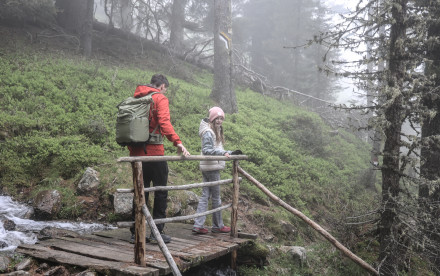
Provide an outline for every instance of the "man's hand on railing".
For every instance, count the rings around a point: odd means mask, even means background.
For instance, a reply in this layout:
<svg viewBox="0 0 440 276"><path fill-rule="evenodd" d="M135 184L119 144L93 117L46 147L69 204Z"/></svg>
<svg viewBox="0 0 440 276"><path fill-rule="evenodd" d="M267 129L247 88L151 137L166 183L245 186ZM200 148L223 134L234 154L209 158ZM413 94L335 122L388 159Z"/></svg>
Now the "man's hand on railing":
<svg viewBox="0 0 440 276"><path fill-rule="evenodd" d="M179 155L182 154L185 156L189 156L191 155L183 145L184 144L177 144L178 151L177 149L177 151Z"/></svg>

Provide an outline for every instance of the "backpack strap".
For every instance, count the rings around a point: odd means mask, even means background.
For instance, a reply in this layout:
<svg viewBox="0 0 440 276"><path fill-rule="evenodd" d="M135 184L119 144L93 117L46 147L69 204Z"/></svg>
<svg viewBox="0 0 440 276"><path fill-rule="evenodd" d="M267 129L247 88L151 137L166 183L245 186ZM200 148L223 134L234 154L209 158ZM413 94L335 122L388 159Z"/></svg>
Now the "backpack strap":
<svg viewBox="0 0 440 276"><path fill-rule="evenodd" d="M152 134L155 134L159 127L159 134L161 134L159 126L159 122L154 129L150 134L148 139L144 144L144 153L147 154L147 152L146 145L149 144L150 140L152 136ZM153 111L152 111L155 104L154 100L152 100L152 102L150 104L150 109L149 111L152 119L153 113ZM151 95L152 97L155 93L156 94L160 92L152 92ZM149 119L149 123L151 123L151 119Z"/></svg>

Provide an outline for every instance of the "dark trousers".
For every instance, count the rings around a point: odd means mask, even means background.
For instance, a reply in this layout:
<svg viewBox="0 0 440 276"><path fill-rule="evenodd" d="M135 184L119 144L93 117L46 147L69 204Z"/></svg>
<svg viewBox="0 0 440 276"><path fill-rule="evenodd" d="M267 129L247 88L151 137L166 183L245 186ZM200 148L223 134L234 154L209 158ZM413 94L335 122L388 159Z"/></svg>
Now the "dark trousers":
<svg viewBox="0 0 440 276"><path fill-rule="evenodd" d="M159 162L142 162L143 177L144 187L146 188L150 187L152 181L154 186L166 186L168 178L168 166L166 161ZM167 218L166 217L167 201L168 191L156 191L154 196L153 215L153 219ZM156 224L159 232L163 232L164 224ZM133 206L132 217L133 221L135 220L134 207L134 201ZM147 203L149 194L149 193L145 192L145 199ZM129 228L133 234L134 232L134 227Z"/></svg>

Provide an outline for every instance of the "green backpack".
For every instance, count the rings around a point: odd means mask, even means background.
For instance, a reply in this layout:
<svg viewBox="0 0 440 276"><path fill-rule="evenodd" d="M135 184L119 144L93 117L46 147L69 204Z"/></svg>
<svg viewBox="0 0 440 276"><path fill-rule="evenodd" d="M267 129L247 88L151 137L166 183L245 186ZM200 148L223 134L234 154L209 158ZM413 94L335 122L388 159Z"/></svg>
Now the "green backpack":
<svg viewBox="0 0 440 276"><path fill-rule="evenodd" d="M158 124L151 134L149 131L149 118L150 108L153 103L152 95L158 92L154 92L139 98L130 97L117 105L118 111L116 123L116 142L122 146L144 146L144 151L146 148L146 144L163 144L163 136L159 133L155 133L159 125Z"/></svg>

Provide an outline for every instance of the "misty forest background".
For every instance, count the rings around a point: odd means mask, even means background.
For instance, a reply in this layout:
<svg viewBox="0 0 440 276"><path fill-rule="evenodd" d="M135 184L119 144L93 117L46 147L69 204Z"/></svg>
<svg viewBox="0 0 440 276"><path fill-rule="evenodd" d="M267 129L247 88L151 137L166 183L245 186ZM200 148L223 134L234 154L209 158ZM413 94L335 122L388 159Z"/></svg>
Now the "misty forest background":
<svg viewBox="0 0 440 276"><path fill-rule="evenodd" d="M159 72L168 76L171 84L168 93L172 122L187 149L193 154L201 152L197 126L210 107L219 104L227 113L224 125L228 149L241 149L250 159L239 164L279 197L328 229L338 240L384 275L440 275L440 256L440 113L440 38L440 1L404 0L361 0L349 14L333 14L323 1L283 0L235 0L231 1L189 0L136 1L132 0L6 0L0 2L0 185L2 192L29 203L40 190L57 189L63 194L63 205L58 219L98 219L113 222L120 218L112 211L111 198L116 189L132 186L130 168L114 160L129 153L115 143L114 124L117 104L132 94L137 84L147 84L152 74ZM283 245L299 245L308 248L307 266L296 266L282 253L270 255L268 263L239 266L240 275L365 275L365 271L347 259L301 221L276 206L250 183L243 181L241 188L242 201L254 206L241 212L261 234L273 234L275 239L258 241L266 248ZM87 166L100 172L99 210L92 215L78 201L75 186ZM201 177L195 162L170 163L170 179L175 185L199 182ZM347 104L334 104L338 94L345 89L341 78L352 80L360 96L358 101ZM297 227L295 232L285 233L279 221L287 221ZM175 147L165 141L166 154L175 154ZM230 188L224 188L222 196L224 202L230 200ZM251 224L238 223L245 231ZM230 167L221 176L229 177Z"/></svg>

